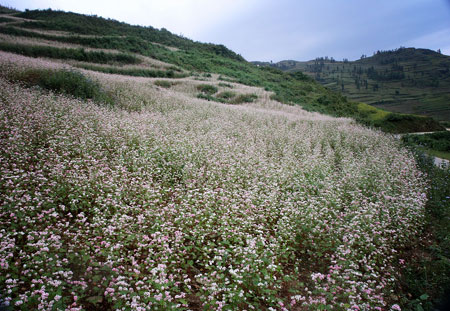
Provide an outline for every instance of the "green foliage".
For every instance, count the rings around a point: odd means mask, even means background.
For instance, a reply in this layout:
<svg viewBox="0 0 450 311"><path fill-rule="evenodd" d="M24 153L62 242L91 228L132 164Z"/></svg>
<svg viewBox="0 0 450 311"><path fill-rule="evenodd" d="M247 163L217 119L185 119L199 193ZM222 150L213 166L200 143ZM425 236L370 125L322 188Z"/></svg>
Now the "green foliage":
<svg viewBox="0 0 450 311"><path fill-rule="evenodd" d="M416 248L412 250L407 250L407 253L402 255L411 258L408 265L404 268L400 285L400 289L402 305L402 310L423 310L427 311L436 310L432 307L438 305L441 300L446 298L444 294L450 292L450 177L450 167L438 168L433 163L433 159L427 156L415 146L415 142L407 139L404 141L408 147L413 148L417 161L421 169L428 176L429 186L427 195L428 201L426 207L427 219L426 229L423 237L420 237L421 242L417 243Z"/></svg>
<svg viewBox="0 0 450 311"><path fill-rule="evenodd" d="M182 49L197 50L201 50L209 54L231 59L238 61L244 61L242 57L222 45L206 44L192 41L183 37L174 35L164 28L158 30L152 27L147 27L133 26L113 20L94 16L88 16L80 14L48 10L35 10L18 14L19 17L38 20L38 21L23 23L22 26L28 28L37 28L42 29L68 31L79 34L110 36L129 36L145 42L153 42L165 45L178 47Z"/></svg>
<svg viewBox="0 0 450 311"><path fill-rule="evenodd" d="M16 20L13 19L8 17L0 16L0 23L12 22Z"/></svg>
<svg viewBox="0 0 450 311"><path fill-rule="evenodd" d="M1 5L0 6L0 14L9 14L18 12L17 10L12 8Z"/></svg>
<svg viewBox="0 0 450 311"><path fill-rule="evenodd" d="M418 135L407 135L402 137L402 139L405 143L418 145L423 147L440 151L450 152L450 131L443 131L441 132L437 132L428 134Z"/></svg>
<svg viewBox="0 0 450 311"><path fill-rule="evenodd" d="M256 100L259 97L255 94L242 94L240 95L239 95L230 102L231 104L235 104L250 103Z"/></svg>
<svg viewBox="0 0 450 311"><path fill-rule="evenodd" d="M218 88L216 86L208 84L201 84L197 86L197 90L198 90L203 93L207 95L212 95L218 92Z"/></svg>
<svg viewBox="0 0 450 311"><path fill-rule="evenodd" d="M92 99L99 102L105 102L109 104L113 102L112 98L102 90L100 84L93 80L88 78L81 73L76 71L68 70L33 69L26 69L26 70L14 73L10 76L8 78L13 81L20 81L29 86L39 86L46 89L74 96L83 99Z"/></svg>
<svg viewBox="0 0 450 311"><path fill-rule="evenodd" d="M32 57L44 57L60 59L71 59L80 61L105 64L107 63L134 64L140 63L140 60L136 57L131 55L119 53L115 54L95 51L87 51L83 49L59 48L48 46L35 46L9 43L5 42L0 42L0 50L19 54Z"/></svg>
<svg viewBox="0 0 450 311"><path fill-rule="evenodd" d="M170 81L164 80L157 80L153 82L155 83L154 84L161 87L168 88L172 87L174 85L178 83Z"/></svg>
<svg viewBox="0 0 450 311"><path fill-rule="evenodd" d="M440 131L444 129L440 124L430 117L414 115L407 114L393 113L389 113L386 117L382 119L376 120L371 123L375 126L380 127L387 132L398 133L420 132L435 131Z"/></svg>
<svg viewBox="0 0 450 311"><path fill-rule="evenodd" d="M236 93L231 91L223 91L216 95L217 98L221 98L225 100L228 100L236 96Z"/></svg>
<svg viewBox="0 0 450 311"><path fill-rule="evenodd" d="M221 87L233 88L233 85L232 85L228 83L221 82L217 85Z"/></svg>
<svg viewBox="0 0 450 311"><path fill-rule="evenodd" d="M156 70L137 68L129 68L107 67L91 65L79 64L74 66L89 70L107 73L112 74L116 74L132 76L150 77L171 78L181 78L186 77L186 74L175 73L173 70Z"/></svg>
<svg viewBox="0 0 450 311"><path fill-rule="evenodd" d="M209 94L203 93L199 93L197 96L197 98L204 99L209 101L213 101L218 102L225 103L225 100L211 95Z"/></svg>
<svg viewBox="0 0 450 311"><path fill-rule="evenodd" d="M431 116L439 120L450 120L450 109L448 105L450 98L450 57L427 49L402 48L391 51L379 51L371 57L365 57L353 62L346 61L340 62L325 57L306 62L284 61L274 64L257 62L261 66L272 66L288 72L304 72L332 90L342 92L351 100L368 104L393 112L410 113Z"/></svg>

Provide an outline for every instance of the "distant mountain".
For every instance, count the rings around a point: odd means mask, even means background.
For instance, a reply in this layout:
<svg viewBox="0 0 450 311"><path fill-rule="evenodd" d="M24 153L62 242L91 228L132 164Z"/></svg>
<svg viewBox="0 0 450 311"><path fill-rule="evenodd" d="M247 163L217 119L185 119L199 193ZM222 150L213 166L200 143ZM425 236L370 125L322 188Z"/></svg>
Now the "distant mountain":
<svg viewBox="0 0 450 311"><path fill-rule="evenodd" d="M365 103L394 112L409 113L431 116L438 120L450 121L450 57L428 49L400 48L392 51L379 51L370 57L364 57L356 61L339 61L326 57L304 62L289 60L271 64L266 62L253 62L257 65L274 67L289 72L301 71L332 90L341 92L351 100Z"/></svg>

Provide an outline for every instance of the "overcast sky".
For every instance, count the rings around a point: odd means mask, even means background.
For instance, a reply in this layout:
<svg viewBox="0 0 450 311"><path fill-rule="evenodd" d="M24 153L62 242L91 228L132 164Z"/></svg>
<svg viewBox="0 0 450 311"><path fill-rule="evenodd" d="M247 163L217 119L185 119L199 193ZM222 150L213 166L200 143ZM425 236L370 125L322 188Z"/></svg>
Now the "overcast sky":
<svg viewBox="0 0 450 311"><path fill-rule="evenodd" d="M328 56L340 60L347 58L351 60L357 59L363 54L370 56L374 51L392 49L402 46L407 47L427 48L434 50L441 49L442 53L450 56L450 0L119 0L0 0L1 4L21 10L28 9L45 9L49 8L88 14L93 14L133 24L162 28L197 41L223 44L248 60L277 61L289 59L300 60L309 60L321 56Z"/></svg>

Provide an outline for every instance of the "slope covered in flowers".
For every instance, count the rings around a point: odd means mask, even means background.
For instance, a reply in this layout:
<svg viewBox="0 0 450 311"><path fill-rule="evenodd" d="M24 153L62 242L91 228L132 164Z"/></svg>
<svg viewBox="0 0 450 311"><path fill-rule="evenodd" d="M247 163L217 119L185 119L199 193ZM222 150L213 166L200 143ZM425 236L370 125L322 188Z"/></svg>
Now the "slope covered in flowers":
<svg viewBox="0 0 450 311"><path fill-rule="evenodd" d="M99 82L116 99L113 107L26 87L0 77L0 305L23 310L275 310L388 310L399 307L389 301L396 278L397 250L407 245L420 229L424 216L425 183L411 155L390 136L363 127L348 119L338 119L308 112L270 100L270 94L260 89L232 84L236 92L258 94L257 102L243 105L229 105L205 101L195 97L196 80L180 79L179 84L167 89L156 87L151 79L108 75L83 71ZM1 53L3 76L7 70L19 70L17 65L60 68L64 65Z"/></svg>

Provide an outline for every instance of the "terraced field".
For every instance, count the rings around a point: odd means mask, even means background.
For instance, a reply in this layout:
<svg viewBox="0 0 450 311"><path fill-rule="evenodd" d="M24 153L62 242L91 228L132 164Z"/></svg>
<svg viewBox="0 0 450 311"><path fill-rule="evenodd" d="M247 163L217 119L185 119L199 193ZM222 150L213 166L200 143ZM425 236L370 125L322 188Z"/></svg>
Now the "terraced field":
<svg viewBox="0 0 450 311"><path fill-rule="evenodd" d="M394 51L379 52L373 56L350 62L337 61L321 58L307 62L283 61L272 66L291 72L300 70L314 78L325 86L336 91L340 91L353 101L366 103L375 107L398 113L407 113L431 116L437 120L450 121L450 57L430 50L409 48L401 48Z"/></svg>

